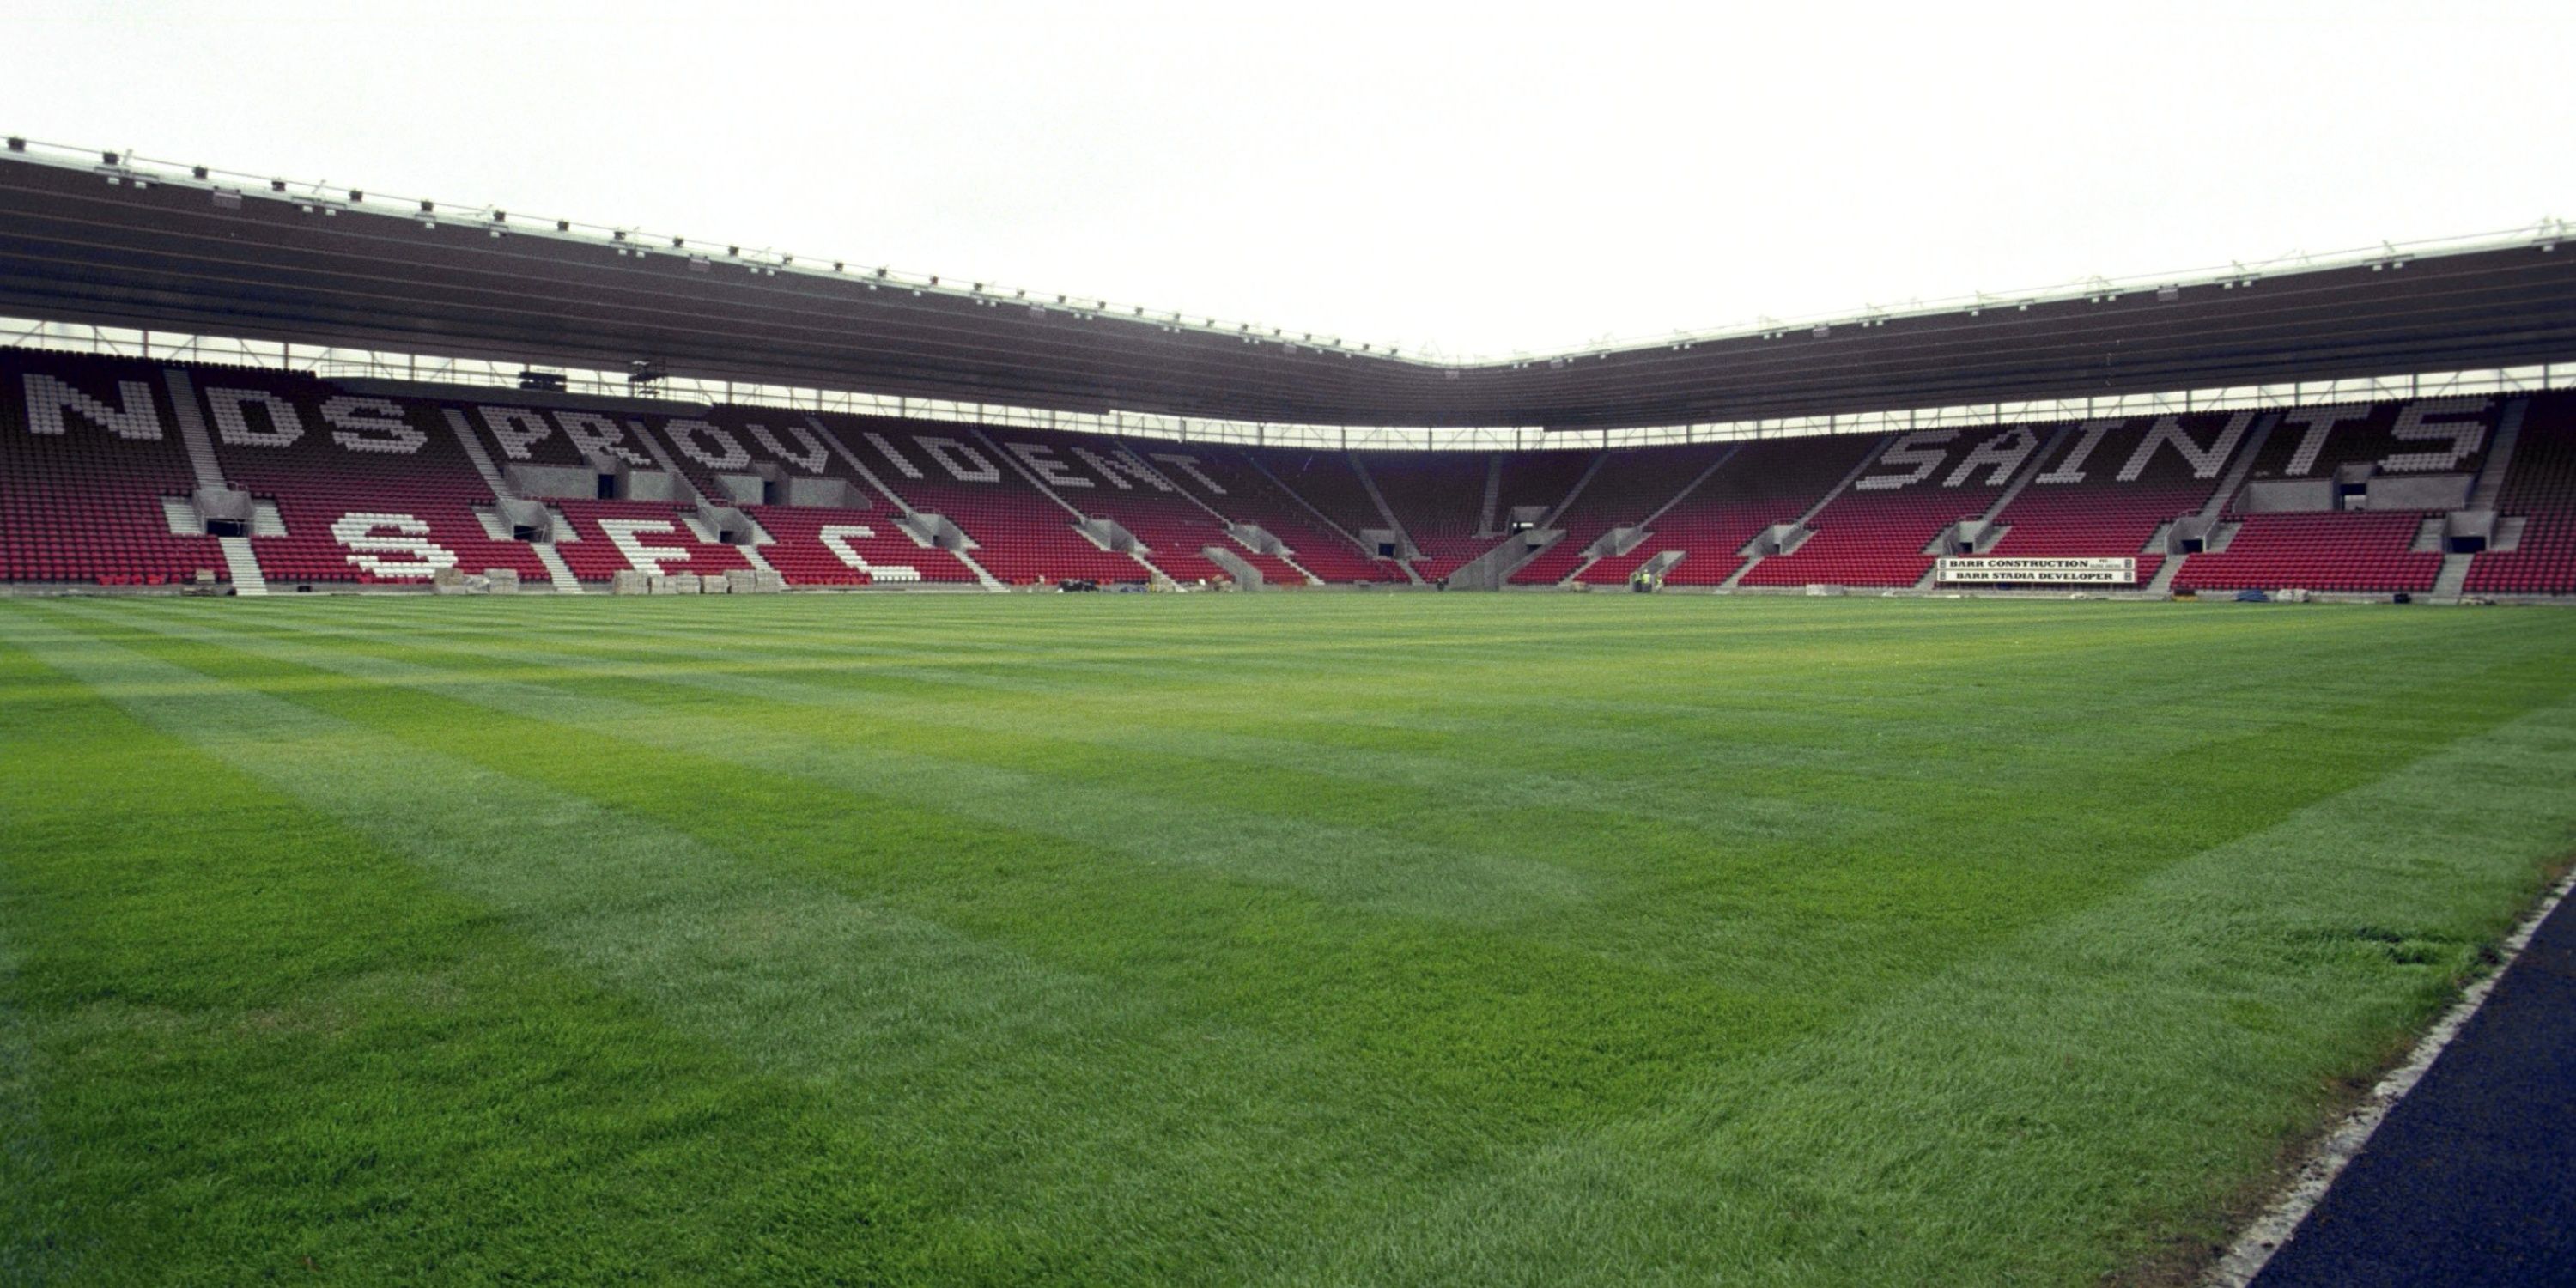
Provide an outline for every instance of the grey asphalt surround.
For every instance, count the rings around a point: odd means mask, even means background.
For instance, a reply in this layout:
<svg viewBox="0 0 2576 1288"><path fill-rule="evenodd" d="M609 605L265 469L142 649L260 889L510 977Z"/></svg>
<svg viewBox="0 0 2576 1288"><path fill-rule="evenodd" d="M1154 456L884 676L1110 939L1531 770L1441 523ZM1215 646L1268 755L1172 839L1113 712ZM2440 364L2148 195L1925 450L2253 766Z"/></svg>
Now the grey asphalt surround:
<svg viewBox="0 0 2576 1288"><path fill-rule="evenodd" d="M2411 1091L2393 1107L2312 1210L2251 1282L2259 1288L2382 1285L2576 1285L2576 915L2562 897L2475 1012Z"/></svg>

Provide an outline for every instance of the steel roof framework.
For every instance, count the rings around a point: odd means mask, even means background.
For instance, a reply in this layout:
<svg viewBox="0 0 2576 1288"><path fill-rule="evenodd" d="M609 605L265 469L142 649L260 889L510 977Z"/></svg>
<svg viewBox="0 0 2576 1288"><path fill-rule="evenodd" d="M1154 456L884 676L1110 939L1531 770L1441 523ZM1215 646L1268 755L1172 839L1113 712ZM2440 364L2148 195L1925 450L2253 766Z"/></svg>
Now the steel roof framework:
<svg viewBox="0 0 2576 1288"><path fill-rule="evenodd" d="M1501 362L1453 364L1108 306L687 242L352 192L338 194L95 153L73 158L40 147L0 154L0 314L106 326L617 372L639 359L699 380L1106 416L1306 426L1507 427L1502 432L1801 422L1903 409L2113 399L2178 390L2313 384L2397 375L2576 364L2576 246L2561 252L2557 223L2505 237L2381 249L2315 265L2232 268L2211 279L2090 283L2061 290Z"/></svg>

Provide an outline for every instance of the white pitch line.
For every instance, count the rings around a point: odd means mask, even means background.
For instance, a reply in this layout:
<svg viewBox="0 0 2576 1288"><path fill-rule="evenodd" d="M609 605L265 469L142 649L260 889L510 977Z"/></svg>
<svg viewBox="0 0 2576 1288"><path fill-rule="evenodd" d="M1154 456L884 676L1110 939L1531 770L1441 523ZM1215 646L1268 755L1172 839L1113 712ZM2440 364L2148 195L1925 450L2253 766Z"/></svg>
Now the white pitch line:
<svg viewBox="0 0 2576 1288"><path fill-rule="evenodd" d="M2252 1223L2204 1279L2205 1288L2246 1288L2320 1201L2346 1166L2364 1147L2397 1103L2410 1092L2477 1012L2526 947L2540 925L2576 887L2576 871L2571 871L2502 945L2497 967L2469 988L2413 1050L2408 1059L2389 1074L2325 1136L2296 1169L2294 1181L2270 1209Z"/></svg>

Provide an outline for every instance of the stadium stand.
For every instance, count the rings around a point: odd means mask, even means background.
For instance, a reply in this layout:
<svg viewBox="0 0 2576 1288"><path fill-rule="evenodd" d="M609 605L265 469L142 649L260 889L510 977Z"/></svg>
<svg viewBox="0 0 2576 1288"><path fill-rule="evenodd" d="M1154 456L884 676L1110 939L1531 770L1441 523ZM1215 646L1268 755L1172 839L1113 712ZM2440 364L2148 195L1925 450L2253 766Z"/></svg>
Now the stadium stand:
<svg viewBox="0 0 2576 1288"><path fill-rule="evenodd" d="M2465 582L2465 589L2477 594L2576 595L2576 397L2554 393L2532 400L2495 507L2497 544L2475 556Z"/></svg>
<svg viewBox="0 0 2576 1288"><path fill-rule="evenodd" d="M1834 585L1860 587L1909 587L1925 581L1935 558L1925 550L1953 524L1982 518L2044 441L2038 428L2009 426L1981 431L1937 430L1901 435L1867 469L1808 522L1814 534L1792 550L1763 559L1746 572L1740 584L1758 586Z"/></svg>
<svg viewBox="0 0 2576 1288"><path fill-rule="evenodd" d="M977 541L975 558L989 573L1009 584L1032 585L1078 579L1107 584L1145 584L1152 576L1147 563L1129 554L1104 548L1076 529L1077 515L1038 483L1023 460L1001 449L970 426L931 426L875 417L826 417L826 422L911 509L941 515Z"/></svg>
<svg viewBox="0 0 2576 1288"><path fill-rule="evenodd" d="M987 430L987 437L1044 481L1057 497L1087 517L1115 522L1142 544L1146 560L1176 581L1213 583L1232 578L1230 571L1202 552L1214 546L1248 562L1258 555L1229 537L1225 519L1183 492L1159 469L1123 445L1099 437L1010 429ZM1265 578L1302 578L1285 564L1271 559L1260 569Z"/></svg>
<svg viewBox="0 0 2576 1288"><path fill-rule="evenodd" d="M449 426L428 405L339 392L308 377L272 371L200 371L194 383L211 416L216 455L228 483L275 507L282 530L269 534L254 530L250 542L268 582L291 584L425 582L441 566L477 573L505 568L528 580L546 579L549 571L527 543L493 538L476 511L490 512L495 498Z"/></svg>
<svg viewBox="0 0 2576 1288"><path fill-rule="evenodd" d="M2469 397L2302 408L2281 414L2255 452L2246 482L2227 503L2228 520L2211 552L2190 555L2172 582L2177 591L2301 589L2340 592L2429 592L2444 564L2439 542L2426 545L2427 520L2465 505L2501 408L2497 398Z"/></svg>
<svg viewBox="0 0 2576 1288"><path fill-rule="evenodd" d="M1402 549L1399 544L1391 557L1384 549L1369 546L1367 533L1387 529L1388 519L1368 493L1347 452L1247 450L1242 457L1315 513L1359 543L1364 557L1385 562L1386 581L1409 581L1401 564Z"/></svg>
<svg viewBox="0 0 2576 1288"><path fill-rule="evenodd" d="M1280 543L1293 567L1323 582L1353 584L1405 582L1404 574L1394 560L1377 558L1362 548L1356 536L1288 489L1244 454L1180 445L1161 447L1149 444L1139 448L1178 486L1238 523L1259 528Z"/></svg>
<svg viewBox="0 0 2576 1288"><path fill-rule="evenodd" d="M2330 591L2430 591L2443 560L2439 552L2414 553L2410 548L2421 525L2419 515L2389 513L2361 514L2312 513L2267 515L2243 525L2224 552L2189 555L2174 584L2180 590L2300 589Z"/></svg>
<svg viewBox="0 0 2576 1288"><path fill-rule="evenodd" d="M1615 528L1639 525L1673 499L1725 451L1724 447L1696 446L1637 449L1608 452L1556 523L1565 536L1511 575L1510 584L1528 586L1558 585L1587 563L1591 547Z"/></svg>
<svg viewBox="0 0 2576 1288"><path fill-rule="evenodd" d="M657 574L717 575L753 566L741 550L730 544L709 540L691 529L684 514L666 502L617 500L560 500L553 507L570 521L580 538L557 547L580 581L607 582L618 572L631 569Z"/></svg>
<svg viewBox="0 0 2576 1288"><path fill-rule="evenodd" d="M1482 452L1394 452L1369 454L1363 463L1388 507L1420 555L1410 563L1424 582L1437 582L1497 544L1501 534L1485 526L1484 501L1489 479L1499 464L1494 454Z"/></svg>
<svg viewBox="0 0 2576 1288"><path fill-rule="evenodd" d="M2149 546L2177 520L2200 513L2224 480L2225 470L2258 418L2252 412L2086 422L2056 437L2029 484L1994 516L2003 533L1985 553L2001 556L2056 557L2137 557L2137 585L2151 584L2165 561L2165 550Z"/></svg>
<svg viewBox="0 0 2576 1288"><path fill-rule="evenodd" d="M667 420L659 429L672 460L707 498L742 509L770 540L757 550L792 586L851 586L923 582L973 585L976 574L954 554L911 537L901 524L903 512L851 459L849 447L818 420L798 413L718 406L702 419Z"/></svg>
<svg viewBox="0 0 2576 1288"><path fill-rule="evenodd" d="M158 366L115 359L9 351L0 353L0 377L6 377L0 417L0 566L10 582L118 586L164 585L194 580L201 569L220 581L231 580L220 542L194 527L194 510L181 509L200 485L200 476L180 435Z"/></svg>
<svg viewBox="0 0 2576 1288"><path fill-rule="evenodd" d="M555 549L576 580L604 584L621 572L709 575L755 567L741 550L714 537L691 516L697 504L683 483L666 473L642 418L595 407L532 407L500 390L488 400L443 402L437 411L451 427L457 426L497 470L492 493L510 492L512 499L539 502L561 519L564 530L553 534Z"/></svg>
<svg viewBox="0 0 2576 1288"><path fill-rule="evenodd" d="M1596 585L1624 584L1636 570L1668 551L1681 557L1666 573L1667 585L1708 587L1721 586L1747 564L1746 548L1773 525L1794 521L1849 474L1876 444L1876 439L1830 437L1746 443L1651 523L1649 537L1623 555L1598 560L1577 577L1579 582Z"/></svg>
<svg viewBox="0 0 2576 1288"><path fill-rule="evenodd" d="M1604 454L1596 450L1543 450L1489 454L1490 465L1485 486L1479 489L1479 526L1474 548L1465 549L1466 559L1443 574L1450 577L1462 566L1494 551L1506 551L1505 559L1522 557L1528 543L1509 540L1515 533L1544 526L1580 492Z"/></svg>
<svg viewBox="0 0 2576 1288"><path fill-rule="evenodd" d="M1365 454L1232 447L802 412L324 380L304 374L11 349L1 352L0 567L11 584L165 586L209 576L253 594L270 584L420 587L444 568L595 588L623 573L774 571L791 587L1091 581L1142 585L1158 570L1185 584L1257 575L1264 585L1403 583L1403 564L1364 543L1412 544L1420 577L1434 582L1503 542L1516 525L1550 523L1564 535L1509 576L1513 586L1618 585L1648 567L1678 587L1927 586L1936 554L2135 557L2141 588L2207 591L2302 589L2343 593L2576 595L2576 398L2435 397L2399 402L1616 450Z"/></svg>

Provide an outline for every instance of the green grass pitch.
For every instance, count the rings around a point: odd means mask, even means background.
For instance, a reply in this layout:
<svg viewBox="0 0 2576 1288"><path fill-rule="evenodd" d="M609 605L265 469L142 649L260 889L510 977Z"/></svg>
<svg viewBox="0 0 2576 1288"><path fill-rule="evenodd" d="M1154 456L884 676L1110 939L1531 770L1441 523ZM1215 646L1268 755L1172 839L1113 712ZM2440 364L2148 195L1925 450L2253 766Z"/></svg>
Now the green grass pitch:
<svg viewBox="0 0 2576 1288"><path fill-rule="evenodd" d="M1275 596L0 602L0 1283L597 1282L1125 1284L2083 1283L2183 1275L2334 1105L2443 1007L2576 844L2576 617L2538 611L1585 596Z"/></svg>

